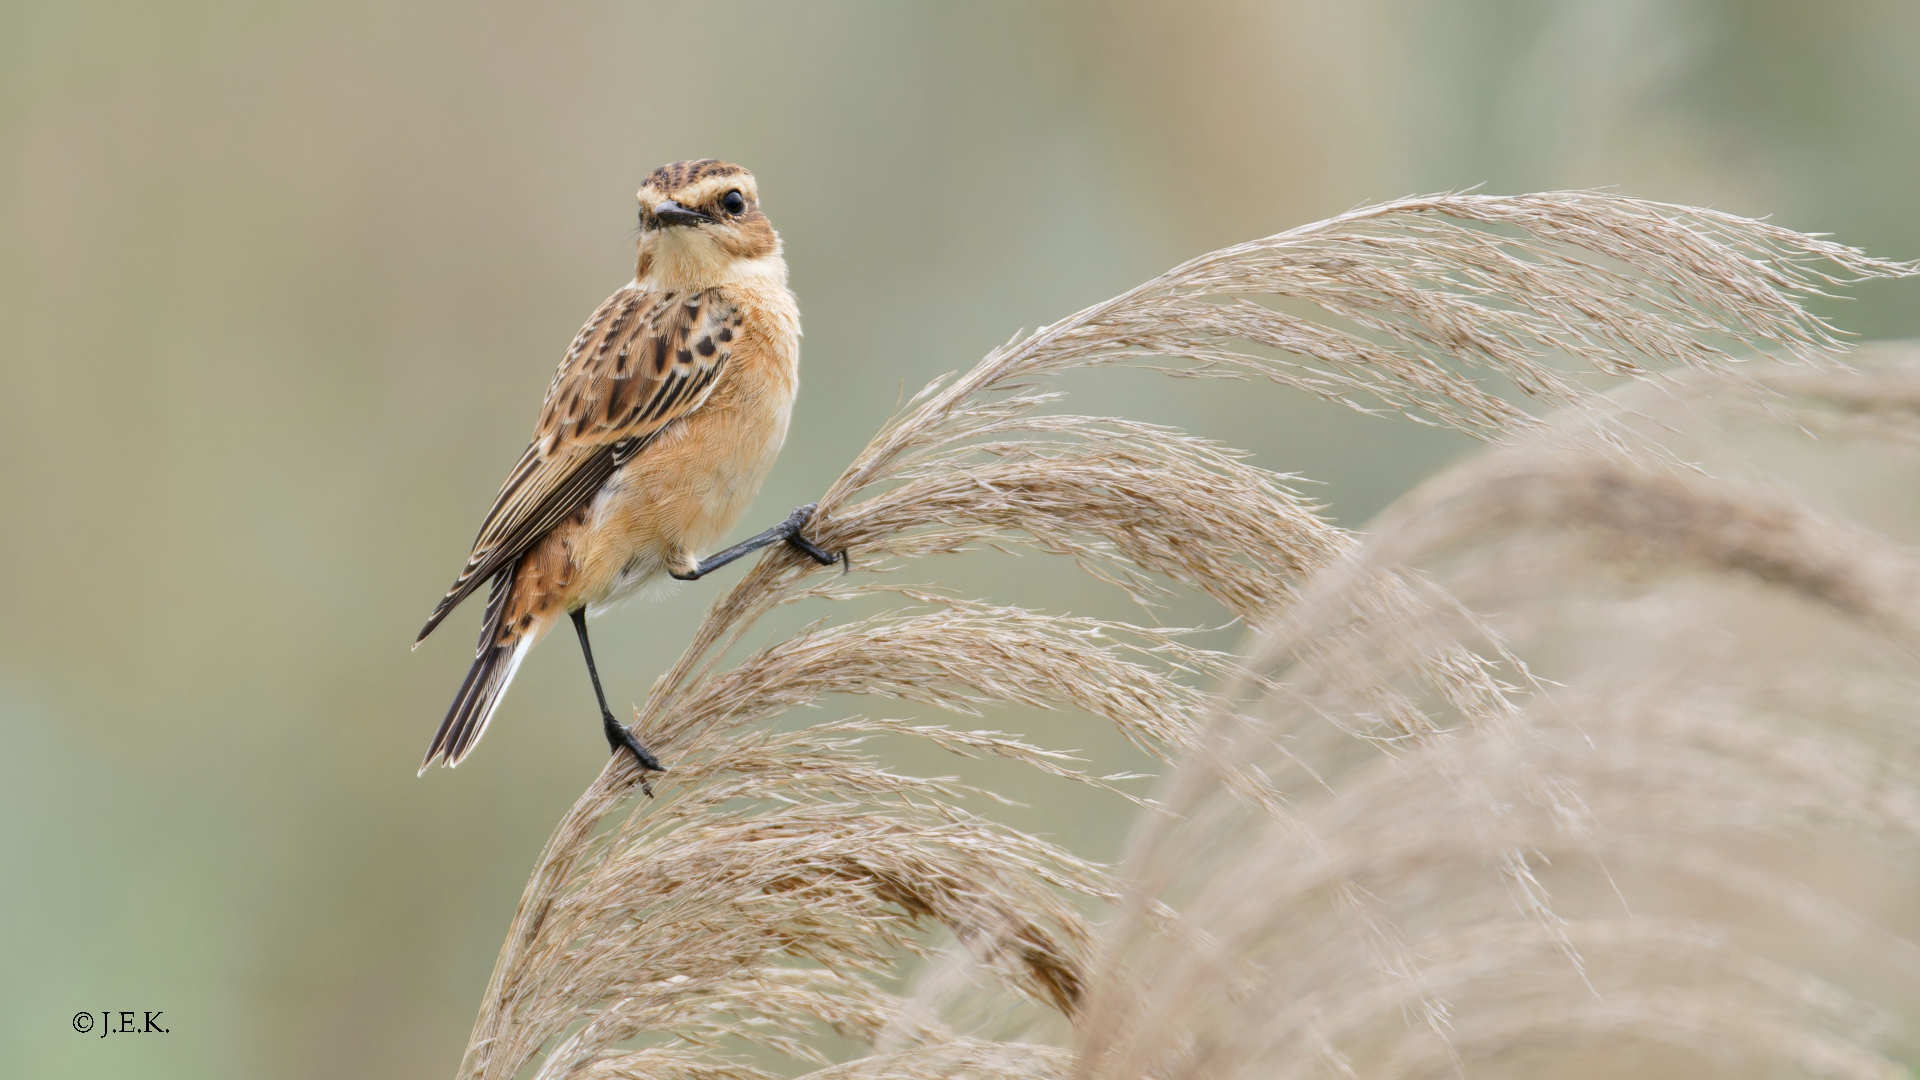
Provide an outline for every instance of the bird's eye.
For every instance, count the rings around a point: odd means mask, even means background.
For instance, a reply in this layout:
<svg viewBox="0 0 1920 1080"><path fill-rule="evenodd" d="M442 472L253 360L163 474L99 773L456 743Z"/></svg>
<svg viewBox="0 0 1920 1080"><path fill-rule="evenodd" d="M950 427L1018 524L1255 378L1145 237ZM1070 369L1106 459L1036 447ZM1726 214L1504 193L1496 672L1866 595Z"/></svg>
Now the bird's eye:
<svg viewBox="0 0 1920 1080"><path fill-rule="evenodd" d="M721 201L723 208L730 214L740 214L746 209L746 201L738 190L728 191Z"/></svg>

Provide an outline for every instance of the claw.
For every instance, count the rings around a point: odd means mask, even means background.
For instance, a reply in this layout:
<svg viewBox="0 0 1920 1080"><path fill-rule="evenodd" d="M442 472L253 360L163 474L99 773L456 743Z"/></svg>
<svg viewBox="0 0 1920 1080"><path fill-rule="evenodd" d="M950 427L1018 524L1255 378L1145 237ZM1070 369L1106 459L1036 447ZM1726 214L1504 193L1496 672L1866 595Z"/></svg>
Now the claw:
<svg viewBox="0 0 1920 1080"><path fill-rule="evenodd" d="M604 728L611 754L619 754L623 748L632 754L641 771L640 785L647 796L652 799L654 795L645 775L650 771L664 773L668 771L647 748L639 742L629 727L620 724L607 712L603 717Z"/></svg>
<svg viewBox="0 0 1920 1080"><path fill-rule="evenodd" d="M794 509L783 524L787 542L822 565L831 565L838 561L844 562L846 552L830 553L819 547L806 538L801 531L809 521L818 503L810 503Z"/></svg>

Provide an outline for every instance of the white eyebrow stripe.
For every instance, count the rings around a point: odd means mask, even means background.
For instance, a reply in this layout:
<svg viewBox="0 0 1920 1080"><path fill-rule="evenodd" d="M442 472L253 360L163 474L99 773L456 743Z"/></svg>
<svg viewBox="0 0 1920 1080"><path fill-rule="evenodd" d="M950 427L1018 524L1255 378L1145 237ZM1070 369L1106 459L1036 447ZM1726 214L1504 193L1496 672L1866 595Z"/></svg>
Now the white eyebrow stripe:
<svg viewBox="0 0 1920 1080"><path fill-rule="evenodd" d="M697 206L729 190L738 189L752 202L757 202L756 186L751 175L743 174L710 177L672 193L672 197L684 205ZM653 201L648 204L650 210L666 194L648 191L643 194L643 198L650 195Z"/></svg>

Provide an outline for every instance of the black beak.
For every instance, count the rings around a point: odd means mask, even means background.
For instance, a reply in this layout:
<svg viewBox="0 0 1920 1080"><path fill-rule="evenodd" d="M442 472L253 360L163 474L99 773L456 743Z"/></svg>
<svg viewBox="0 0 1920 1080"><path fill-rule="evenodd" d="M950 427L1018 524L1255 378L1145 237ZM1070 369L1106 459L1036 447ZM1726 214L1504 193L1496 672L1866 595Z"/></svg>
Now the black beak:
<svg viewBox="0 0 1920 1080"><path fill-rule="evenodd" d="M661 202L654 208L653 216L656 227L681 226L689 226L710 223L714 220L707 215L698 211L688 209L669 199Z"/></svg>

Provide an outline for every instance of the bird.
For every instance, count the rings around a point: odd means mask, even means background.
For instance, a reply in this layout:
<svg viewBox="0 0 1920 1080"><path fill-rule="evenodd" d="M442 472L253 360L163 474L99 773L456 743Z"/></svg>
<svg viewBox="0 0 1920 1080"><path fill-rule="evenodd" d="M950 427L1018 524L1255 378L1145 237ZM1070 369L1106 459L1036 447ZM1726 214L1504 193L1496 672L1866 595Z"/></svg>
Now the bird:
<svg viewBox="0 0 1920 1080"><path fill-rule="evenodd" d="M630 752L644 777L666 768L609 710L588 639L587 620L665 576L690 582L764 547L784 542L824 566L846 557L817 547L803 535L815 505L797 507L779 524L715 554L705 554L738 523L784 443L798 382L800 321L797 301L789 289L781 239L761 209L756 180L745 168L713 158L667 164L649 173L638 192L639 232L634 279L602 303L571 342L546 393L532 438L484 517L467 562L416 638L417 648L464 599L490 584L474 660L419 768L423 774L438 758L455 767L480 740L528 650L564 619L572 621L599 706L610 753Z"/></svg>

